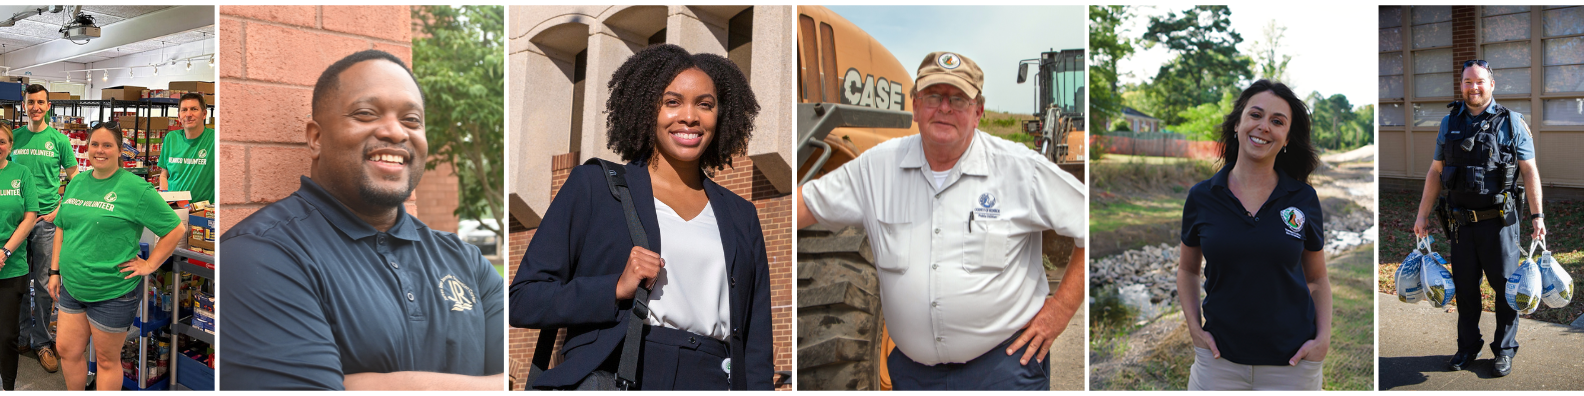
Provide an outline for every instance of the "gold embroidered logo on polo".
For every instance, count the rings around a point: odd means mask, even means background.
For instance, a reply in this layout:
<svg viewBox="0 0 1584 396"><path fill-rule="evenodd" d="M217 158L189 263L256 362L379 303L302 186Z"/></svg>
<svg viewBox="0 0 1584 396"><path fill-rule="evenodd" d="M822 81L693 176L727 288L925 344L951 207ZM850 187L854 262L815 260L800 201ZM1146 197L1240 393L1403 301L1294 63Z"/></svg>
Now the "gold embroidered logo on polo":
<svg viewBox="0 0 1584 396"><path fill-rule="evenodd" d="M453 302L452 311L463 311L472 310L476 300L476 296L472 289L453 275L447 275L440 280L439 285L441 295L445 300Z"/></svg>

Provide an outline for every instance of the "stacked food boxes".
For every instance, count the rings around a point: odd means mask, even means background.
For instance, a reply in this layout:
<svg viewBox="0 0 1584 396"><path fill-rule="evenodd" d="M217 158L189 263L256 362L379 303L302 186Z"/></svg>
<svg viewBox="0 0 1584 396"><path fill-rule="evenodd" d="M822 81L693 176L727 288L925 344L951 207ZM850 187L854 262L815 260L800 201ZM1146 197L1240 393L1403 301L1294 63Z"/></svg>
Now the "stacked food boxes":
<svg viewBox="0 0 1584 396"><path fill-rule="evenodd" d="M201 253L214 255L214 248L218 235L215 229L215 210L204 202L193 204L190 214L189 221L191 228L188 244L190 250Z"/></svg>
<svg viewBox="0 0 1584 396"><path fill-rule="evenodd" d="M215 328L217 321L215 312L215 298L212 294L204 292L198 292L194 294L194 301L192 321L191 325L195 328L212 334L215 333Z"/></svg>

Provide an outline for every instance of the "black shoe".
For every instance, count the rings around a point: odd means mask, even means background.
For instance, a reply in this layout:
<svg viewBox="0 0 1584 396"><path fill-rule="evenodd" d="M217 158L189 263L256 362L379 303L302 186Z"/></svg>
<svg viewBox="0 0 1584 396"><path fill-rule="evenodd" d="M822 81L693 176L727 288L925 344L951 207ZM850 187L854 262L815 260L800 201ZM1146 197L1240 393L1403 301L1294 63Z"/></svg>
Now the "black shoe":
<svg viewBox="0 0 1584 396"><path fill-rule="evenodd" d="M1499 355L1495 358L1494 367L1494 375L1498 377L1506 376L1510 374L1512 370L1512 356Z"/></svg>
<svg viewBox="0 0 1584 396"><path fill-rule="evenodd" d="M1464 369L1478 357L1480 353L1479 351L1468 353L1457 353L1450 359L1447 366L1449 371L1460 371Z"/></svg>

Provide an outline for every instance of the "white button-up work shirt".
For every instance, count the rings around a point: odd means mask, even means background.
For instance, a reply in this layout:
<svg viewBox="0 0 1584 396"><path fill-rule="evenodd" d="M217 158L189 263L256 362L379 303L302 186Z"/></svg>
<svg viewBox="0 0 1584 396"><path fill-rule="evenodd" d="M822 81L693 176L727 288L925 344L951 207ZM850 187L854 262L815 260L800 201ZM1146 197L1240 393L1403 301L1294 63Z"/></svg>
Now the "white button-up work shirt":
<svg viewBox="0 0 1584 396"><path fill-rule="evenodd" d="M865 226L875 258L886 325L899 350L920 364L960 363L974 359L1007 340L1035 316L1049 291L1042 264L1041 231L1050 230L1076 239L1077 246L1084 246L1087 233L1087 189L1073 176L1026 147L976 130L970 147L953 168L942 188L935 188L918 134L894 139L876 146L856 159L803 187L804 203L818 222L833 226Z"/></svg>

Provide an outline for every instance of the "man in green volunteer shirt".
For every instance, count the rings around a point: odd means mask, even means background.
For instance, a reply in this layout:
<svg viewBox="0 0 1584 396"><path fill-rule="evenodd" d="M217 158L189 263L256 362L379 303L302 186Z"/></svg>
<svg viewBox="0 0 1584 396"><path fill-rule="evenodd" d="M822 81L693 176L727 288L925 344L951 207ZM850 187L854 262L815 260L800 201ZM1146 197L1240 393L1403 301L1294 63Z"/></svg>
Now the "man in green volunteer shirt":
<svg viewBox="0 0 1584 396"><path fill-rule="evenodd" d="M29 268L38 292L33 293L34 302L30 317L22 319L21 335L17 345L26 345L36 351L41 365L50 373L59 370L58 357L53 349L54 336L48 329L49 319L54 302L48 294L40 291L47 280L47 275L50 265L55 227L56 209L60 200L61 174L63 170L68 179L77 174L76 157L68 137L50 126L46 116L51 107L48 89L34 83L26 88L25 107L29 124L13 131L15 146L12 152L12 161L30 170L32 189L38 204L38 219L29 237Z"/></svg>
<svg viewBox="0 0 1584 396"><path fill-rule="evenodd" d="M183 130L171 131L164 136L158 166L161 170L160 178L162 189L169 191L190 191L192 202L208 201L214 202L214 166L208 157L214 153L214 130L204 127L207 114L207 106L202 94L190 93L182 96L179 102L179 119L183 126Z"/></svg>

